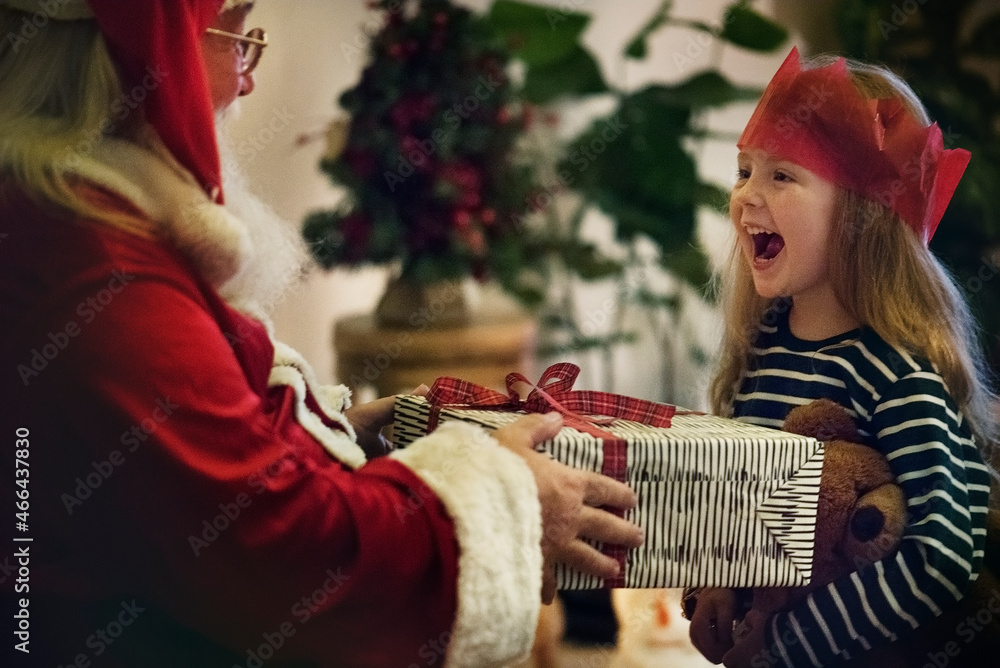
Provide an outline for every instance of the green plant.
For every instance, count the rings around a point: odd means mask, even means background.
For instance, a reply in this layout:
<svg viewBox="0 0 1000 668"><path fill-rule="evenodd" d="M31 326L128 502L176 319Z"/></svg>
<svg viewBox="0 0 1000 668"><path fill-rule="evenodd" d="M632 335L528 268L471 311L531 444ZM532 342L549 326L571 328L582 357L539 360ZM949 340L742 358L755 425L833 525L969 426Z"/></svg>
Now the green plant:
<svg viewBox="0 0 1000 668"><path fill-rule="evenodd" d="M626 303L637 303L647 310L651 322L659 322L656 311L676 312L683 298L679 289L658 292L646 278L648 270L637 245L651 241L656 250L655 264L701 292L710 280L709 262L695 240L696 211L706 205L724 213L729 195L719 186L699 178L691 143L710 135L701 124L704 111L736 102L756 100L762 91L733 84L715 68L698 71L677 84L654 83L632 91L606 82L594 57L579 41L591 18L586 14L510 0L496 0L489 13L489 21L525 69L523 92L526 100L541 105L571 103L597 93L615 98L614 108L567 143L554 168L554 180L546 185L548 192L569 192L577 197L576 209L559 219L555 209L548 210L550 237L568 239L552 250L549 272L564 289L556 293L546 312L548 354L560 354L632 341L634 335L622 326L621 311ZM712 44L716 64L723 44L764 52L776 50L788 37L784 28L755 11L746 0L727 5L718 26L674 17L670 0L663 3L622 49L622 60L646 58L649 39L665 26L682 26L699 32L705 45ZM596 335L579 324L567 276L585 280L610 279L618 281L617 303L609 317L618 324L602 335ZM590 208L599 209L611 219L616 240L624 247L624 258L611 258L581 239L581 223Z"/></svg>
<svg viewBox="0 0 1000 668"><path fill-rule="evenodd" d="M1000 372L1000 248L1000 200L995 192L1000 180L1000 82L1000 9L994 4L965 0L905 4L890 0L838 0L838 31L846 54L864 60L884 63L910 83L944 133L946 147L964 147L972 153L971 161L931 243L931 248L951 267L984 326L986 346L995 369Z"/></svg>

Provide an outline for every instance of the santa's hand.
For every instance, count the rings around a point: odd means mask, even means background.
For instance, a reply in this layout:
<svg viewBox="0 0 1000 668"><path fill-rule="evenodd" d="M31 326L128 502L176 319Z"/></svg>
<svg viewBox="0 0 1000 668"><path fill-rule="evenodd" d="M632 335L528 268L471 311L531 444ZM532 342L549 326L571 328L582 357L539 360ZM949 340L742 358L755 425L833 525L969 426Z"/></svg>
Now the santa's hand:
<svg viewBox="0 0 1000 668"><path fill-rule="evenodd" d="M369 460L386 454L393 449L392 444L382 435L382 429L390 424L393 420L395 402L396 396L389 396L349 408L343 413L355 430L358 444L365 453ZM425 396L430 389L423 384L408 394L420 396Z"/></svg>
<svg viewBox="0 0 1000 668"><path fill-rule="evenodd" d="M576 470L533 450L535 445L554 436L562 425L561 417L556 412L543 415L529 415L497 430L494 435L499 442L521 456L534 474L542 511L542 550L544 562L542 599L546 604L553 600L556 588L554 569L556 563L563 563L580 572L602 578L612 578L619 574L619 565L616 560L601 553L582 539L590 539L609 544L619 544L629 548L640 546L644 538L641 529L632 523L598 508L603 507L630 509L637 503L634 492L624 484L596 473Z"/></svg>
<svg viewBox="0 0 1000 668"><path fill-rule="evenodd" d="M768 620L764 613L751 609L746 615L741 626L743 637L737 641L734 647L726 653L723 659L723 664L728 668L752 668L760 664L761 660L765 660L765 653L766 645L765 636Z"/></svg>

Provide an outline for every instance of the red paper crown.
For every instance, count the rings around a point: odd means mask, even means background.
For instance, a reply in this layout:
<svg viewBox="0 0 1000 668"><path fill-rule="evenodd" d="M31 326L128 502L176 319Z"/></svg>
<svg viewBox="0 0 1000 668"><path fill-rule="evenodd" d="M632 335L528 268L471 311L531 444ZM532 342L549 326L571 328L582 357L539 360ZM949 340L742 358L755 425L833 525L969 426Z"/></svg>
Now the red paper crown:
<svg viewBox="0 0 1000 668"><path fill-rule="evenodd" d="M865 99L853 85L843 57L828 66L806 70L801 69L798 50L794 47L769 84L737 144L740 149L756 148L803 166L835 184L879 202L896 212L926 245L934 233L971 157L965 149L944 150L942 134L937 124L924 126L908 112L899 98Z"/></svg>

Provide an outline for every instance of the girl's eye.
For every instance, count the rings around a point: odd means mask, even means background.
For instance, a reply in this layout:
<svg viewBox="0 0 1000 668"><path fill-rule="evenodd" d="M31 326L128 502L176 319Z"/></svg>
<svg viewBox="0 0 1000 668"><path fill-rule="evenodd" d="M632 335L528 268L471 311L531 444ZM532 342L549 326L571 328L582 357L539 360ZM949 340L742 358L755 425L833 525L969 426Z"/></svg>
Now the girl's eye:
<svg viewBox="0 0 1000 668"><path fill-rule="evenodd" d="M737 180L747 180L750 176L750 170L748 169L739 168L737 171Z"/></svg>
<svg viewBox="0 0 1000 668"><path fill-rule="evenodd" d="M788 181L794 180L789 175L785 173L777 170L774 174L774 180L781 182Z"/></svg>

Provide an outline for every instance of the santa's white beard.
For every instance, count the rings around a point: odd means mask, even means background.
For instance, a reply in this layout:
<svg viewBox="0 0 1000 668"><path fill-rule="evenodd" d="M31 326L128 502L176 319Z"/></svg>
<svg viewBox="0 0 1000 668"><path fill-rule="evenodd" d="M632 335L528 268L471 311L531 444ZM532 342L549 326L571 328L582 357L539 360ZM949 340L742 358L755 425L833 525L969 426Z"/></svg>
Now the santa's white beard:
<svg viewBox="0 0 1000 668"><path fill-rule="evenodd" d="M301 280L310 262L306 247L296 226L284 220L259 198L251 193L245 176L227 137L225 116L216 121L216 132L222 170L222 182L226 209L245 223L252 243L253 252L236 274L220 287L220 294L235 307L245 309L259 309L269 314L289 289Z"/></svg>

